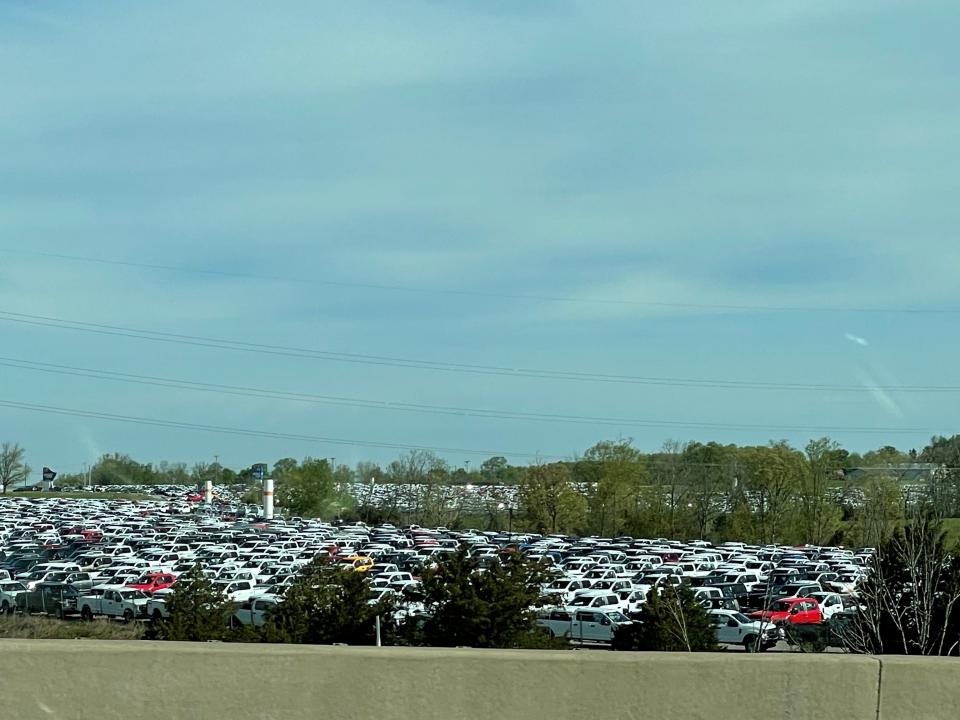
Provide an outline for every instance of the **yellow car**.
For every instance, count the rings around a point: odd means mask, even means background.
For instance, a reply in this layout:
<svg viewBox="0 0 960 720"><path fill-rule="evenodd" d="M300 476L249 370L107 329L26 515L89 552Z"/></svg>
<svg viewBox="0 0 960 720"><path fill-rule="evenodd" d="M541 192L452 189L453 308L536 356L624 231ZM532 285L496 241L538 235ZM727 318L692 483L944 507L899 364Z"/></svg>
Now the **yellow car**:
<svg viewBox="0 0 960 720"><path fill-rule="evenodd" d="M345 566L349 565L358 572L364 573L368 571L373 567L375 563L373 559L366 556L350 556L341 561L341 564Z"/></svg>

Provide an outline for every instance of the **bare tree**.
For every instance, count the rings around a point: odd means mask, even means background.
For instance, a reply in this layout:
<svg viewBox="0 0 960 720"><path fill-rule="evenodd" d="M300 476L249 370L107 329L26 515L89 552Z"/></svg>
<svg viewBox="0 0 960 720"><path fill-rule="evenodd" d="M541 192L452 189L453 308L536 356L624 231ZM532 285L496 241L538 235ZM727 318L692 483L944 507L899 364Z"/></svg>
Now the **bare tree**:
<svg viewBox="0 0 960 720"><path fill-rule="evenodd" d="M666 615L673 622L667 624L668 631L672 634L678 644L685 648L686 652L693 652L683 599L675 585L668 583L665 588L673 596L665 604Z"/></svg>
<svg viewBox="0 0 960 720"><path fill-rule="evenodd" d="M860 597L861 608L856 622L844 631L844 640L851 651L878 654L954 655L960 647L960 615L955 612L960 598L960 560L954 551L945 545L938 506L928 500L909 505L905 526L877 550L870 569L870 575L861 588Z"/></svg>
<svg viewBox="0 0 960 720"><path fill-rule="evenodd" d="M24 462L25 450L17 444L3 443L0 447L0 485L5 495L10 484L25 482L31 474L31 467Z"/></svg>

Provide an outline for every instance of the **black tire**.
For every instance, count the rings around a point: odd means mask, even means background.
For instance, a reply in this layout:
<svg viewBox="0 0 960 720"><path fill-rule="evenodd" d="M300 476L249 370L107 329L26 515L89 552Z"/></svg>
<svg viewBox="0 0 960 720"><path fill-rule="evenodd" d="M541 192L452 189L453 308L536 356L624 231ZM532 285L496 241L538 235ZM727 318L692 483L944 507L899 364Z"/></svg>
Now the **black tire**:
<svg viewBox="0 0 960 720"><path fill-rule="evenodd" d="M4 615L13 615L13 610L8 601L4 600L0 609Z"/></svg>
<svg viewBox="0 0 960 720"><path fill-rule="evenodd" d="M88 607L84 607L81 612L81 617L83 621L90 622L94 620L92 610Z"/></svg>
<svg viewBox="0 0 960 720"><path fill-rule="evenodd" d="M746 652L751 653L756 652L757 648L756 643L757 638L754 636L750 636L744 639L744 648Z"/></svg>
<svg viewBox="0 0 960 720"><path fill-rule="evenodd" d="M65 620L65 616L64 611L62 607L58 607L56 610L55 615L57 619L61 620Z"/></svg>
<svg viewBox="0 0 960 720"><path fill-rule="evenodd" d="M132 610L126 609L123 613L123 622L128 623L132 621L134 617Z"/></svg>
<svg viewBox="0 0 960 720"><path fill-rule="evenodd" d="M242 623L236 616L232 616L230 620L229 626L231 630L237 630L242 627Z"/></svg>
<svg viewBox="0 0 960 720"><path fill-rule="evenodd" d="M161 611L158 609L154 609L153 613L152 618L154 622L161 622L163 618L162 615Z"/></svg>

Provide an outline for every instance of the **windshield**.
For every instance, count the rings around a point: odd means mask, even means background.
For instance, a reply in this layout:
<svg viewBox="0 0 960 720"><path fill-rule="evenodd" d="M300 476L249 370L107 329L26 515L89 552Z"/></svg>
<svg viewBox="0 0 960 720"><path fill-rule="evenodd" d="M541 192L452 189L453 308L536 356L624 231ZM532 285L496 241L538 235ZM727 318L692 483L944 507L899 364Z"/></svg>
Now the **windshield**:
<svg viewBox="0 0 960 720"><path fill-rule="evenodd" d="M629 622L629 618L621 612L616 611L613 611L605 613L608 618L615 622L620 623Z"/></svg>

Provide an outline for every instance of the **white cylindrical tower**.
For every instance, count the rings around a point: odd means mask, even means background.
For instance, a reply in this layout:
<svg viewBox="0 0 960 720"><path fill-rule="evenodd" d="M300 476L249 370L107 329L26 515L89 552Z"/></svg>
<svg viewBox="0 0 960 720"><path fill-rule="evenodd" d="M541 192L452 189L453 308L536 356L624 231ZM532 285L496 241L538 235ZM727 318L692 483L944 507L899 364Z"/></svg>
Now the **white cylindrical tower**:
<svg viewBox="0 0 960 720"><path fill-rule="evenodd" d="M205 504L209 506L212 504L213 498L213 484L211 480L206 481L205 494Z"/></svg>
<svg viewBox="0 0 960 720"><path fill-rule="evenodd" d="M274 517L274 482L272 478L264 478L263 497L263 504L264 518L271 521Z"/></svg>

